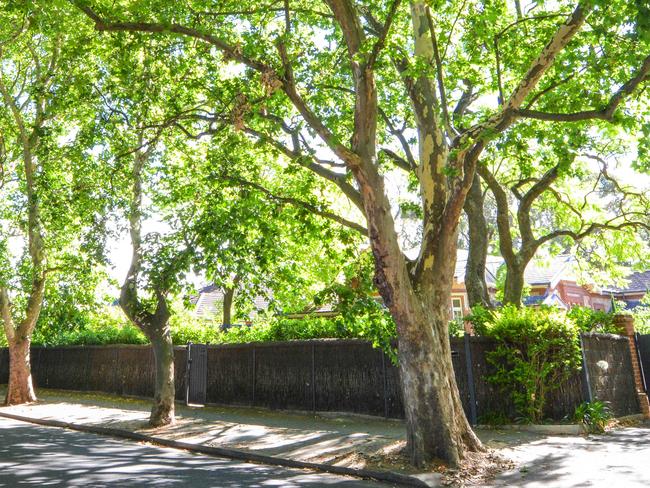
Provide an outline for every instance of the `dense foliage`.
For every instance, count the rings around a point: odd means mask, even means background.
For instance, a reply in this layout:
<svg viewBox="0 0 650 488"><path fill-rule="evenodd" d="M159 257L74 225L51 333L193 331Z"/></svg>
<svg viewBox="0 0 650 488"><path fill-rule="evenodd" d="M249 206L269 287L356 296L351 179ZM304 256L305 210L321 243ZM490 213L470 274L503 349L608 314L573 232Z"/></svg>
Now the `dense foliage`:
<svg viewBox="0 0 650 488"><path fill-rule="evenodd" d="M506 306L498 310L490 311L477 307L469 318L477 334L497 340L497 347L486 355L494 370L488 380L502 387L504 391L511 395L518 414L524 422L538 422L543 419L544 409L549 393L561 386L566 379L579 368L581 358L578 338L579 330L575 323L564 313L554 308L519 308L512 306Z"/></svg>
<svg viewBox="0 0 650 488"><path fill-rule="evenodd" d="M360 339L372 342L375 347L380 347L392 354L391 340L395 339L395 329L390 317L385 316L379 321L368 315L327 317L307 316L303 318L274 317L257 321L251 325L239 325L223 330L217 317L213 320L200 319L188 312L179 311L173 315L170 320L172 338L175 345L184 345L189 342L215 344L281 341L327 338ZM118 307L102 307L88 315L82 314L83 320L77 327L48 329L34 336L33 345L45 346L132 344L145 344L149 342L139 329L128 322Z"/></svg>
<svg viewBox="0 0 650 488"><path fill-rule="evenodd" d="M419 467L438 457L457 466L468 451L482 450L464 415L446 339L459 221L477 170L488 169L521 200L516 211L518 222L536 220L500 233L502 255L511 239L525 248L512 267L521 277L527 261L541 244L565 248L569 239L593 247L611 246L615 255L629 255L637 236L629 226L613 240L589 229L622 230L611 217L626 213L648 218L643 192L614 184L606 175L612 156L631 153L637 171L647 171L648 93L644 88L650 69L647 9L641 1L563 0L522 5L519 1L330 0L321 4L300 0L261 4L244 0L53 0L9 2L0 13L0 311L13 357L8 391L16 404L34 400L29 379L29 342L44 304L42 341L140 340L138 335L97 311L76 312L73 303L88 303L89 291L68 288L67 272L96 261L106 264L103 249L109 226L130 230L133 253L119 302L130 320L141 328L167 366L166 399L174 407L168 302L181 295L186 276L195 271L225 290L239 289L240 306L260 293L272 297L276 311L305 302L321 282L332 282L343 262L368 238L372 254L373 276L350 276L330 290L341 319L300 323L273 319L266 325L223 333L241 337L290 338L306 335L359 334L386 348L398 330L409 455ZM555 353L551 328L557 319L540 313L523 319L521 339L534 361ZM514 332L516 311L494 312L492 334ZM604 159L596 181L574 163L588 151ZM197 330L177 314L176 340L186 340ZM558 176L552 192L534 190L555 171ZM393 319L366 289L375 284ZM624 197L586 200L603 189ZM418 255L406 257L404 242L413 243ZM537 387L529 385L528 399L539 401ZM508 221L510 201L505 202L502 222ZM545 338L540 345L529 343L536 334ZM222 322L232 323L227 305ZM610 140L627 142L608 149Z"/></svg>

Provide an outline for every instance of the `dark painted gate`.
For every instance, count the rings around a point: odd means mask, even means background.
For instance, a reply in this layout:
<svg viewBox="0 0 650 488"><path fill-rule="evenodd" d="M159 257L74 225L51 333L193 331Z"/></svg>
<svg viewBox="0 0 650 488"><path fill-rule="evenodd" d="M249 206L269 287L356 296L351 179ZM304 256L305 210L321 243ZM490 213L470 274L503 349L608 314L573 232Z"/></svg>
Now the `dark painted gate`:
<svg viewBox="0 0 650 488"><path fill-rule="evenodd" d="M650 334L641 335L637 333L635 339L636 339L637 349L639 356L639 360L641 368L642 378L646 392L648 393L648 388L650 380Z"/></svg>
<svg viewBox="0 0 650 488"><path fill-rule="evenodd" d="M187 382L186 403L202 405L206 403L207 385L207 345L203 344L195 344L189 343L187 355L187 374L188 378Z"/></svg>

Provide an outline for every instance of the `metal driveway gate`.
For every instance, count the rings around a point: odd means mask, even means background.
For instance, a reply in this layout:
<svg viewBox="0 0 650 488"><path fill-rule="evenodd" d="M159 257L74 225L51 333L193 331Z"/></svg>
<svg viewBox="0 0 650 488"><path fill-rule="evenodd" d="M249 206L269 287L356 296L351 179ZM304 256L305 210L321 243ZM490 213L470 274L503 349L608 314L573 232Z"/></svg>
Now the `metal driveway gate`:
<svg viewBox="0 0 650 488"><path fill-rule="evenodd" d="M650 381L650 334L641 335L637 333L635 337L641 370L642 378L646 393L648 393L648 384Z"/></svg>
<svg viewBox="0 0 650 488"><path fill-rule="evenodd" d="M187 378L186 403L202 405L206 403L207 387L207 345L203 344L196 344L188 343L187 350Z"/></svg>

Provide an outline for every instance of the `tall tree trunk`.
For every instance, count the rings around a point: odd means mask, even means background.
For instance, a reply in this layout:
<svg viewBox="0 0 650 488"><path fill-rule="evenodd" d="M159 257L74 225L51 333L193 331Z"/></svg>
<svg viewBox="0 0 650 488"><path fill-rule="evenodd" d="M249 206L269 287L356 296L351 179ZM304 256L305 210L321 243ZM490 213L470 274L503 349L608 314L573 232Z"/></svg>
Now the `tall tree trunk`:
<svg viewBox="0 0 650 488"><path fill-rule="evenodd" d="M162 325L162 329L152 334L150 339L154 356L155 368L155 378L154 399L149 422L151 426L157 427L172 424L175 417L175 402L174 365L174 351L169 324Z"/></svg>
<svg viewBox="0 0 650 488"><path fill-rule="evenodd" d="M29 105L25 102L23 106L18 106L0 75L0 93L5 104L13 114L18 129L25 180L26 218L27 248L30 259L32 278L23 318L17 325L14 321L12 304L6 287L0 288L0 312L9 347L10 357L10 368L9 381L6 399L6 404L18 404L36 401L31 374L30 359L30 351L31 337L40 314L43 302L46 276L46 247L41 216L37 181L40 166L33 152L34 148L38 146L43 125L46 100L42 93L35 97L35 119L28 124L21 112L22 108ZM50 69L55 69L57 53L53 55Z"/></svg>
<svg viewBox="0 0 650 488"><path fill-rule="evenodd" d="M158 427L173 423L175 415L174 403L175 399L173 348L169 323L170 312L167 306L166 290L157 288L155 283L153 291L156 299L156 307L154 311L149 310L148 305L140 300L138 293L138 280L142 265L141 237L142 213L142 171L150 153L150 148L145 151L136 151L134 157L131 205L129 219L132 248L132 257L130 267L122 287L119 302L122 309L132 323L142 330L151 343L154 356L155 369L154 400L149 421L151 426ZM140 147L144 146L144 137L140 133L139 138Z"/></svg>
<svg viewBox="0 0 650 488"><path fill-rule="evenodd" d="M488 308L492 306L485 277L488 246L488 229L484 211L484 197L480 181L480 176L476 173L465 203L464 208L468 220L469 240L469 246L465 274L465 284L470 307L480 305Z"/></svg>
<svg viewBox="0 0 650 488"><path fill-rule="evenodd" d="M16 405L30 403L36 401L36 397L33 386L31 373L30 354L30 349L31 339L29 337L12 340L9 346L9 378L5 403L8 405Z"/></svg>
<svg viewBox="0 0 650 488"><path fill-rule="evenodd" d="M409 320L400 320L398 327L402 332L399 336L399 359L403 396L409 400L405 404L405 414L407 426L407 443L413 464L421 467L428 461L435 458L447 460L451 465L458 465L466 451L478 451L482 449L481 443L471 429L464 413L457 386L451 356L448 328L448 305L450 294L444 291L450 286L440 283L441 294L430 300L415 299L413 303L395 303L393 308L402 309L399 315ZM405 308L410 308L410 314Z"/></svg>
<svg viewBox="0 0 650 488"><path fill-rule="evenodd" d="M396 323L398 332L398 354L407 431L407 449L413 464L420 467L436 457L456 466L468 451L479 451L483 449L480 441L473 432L467 420L460 400L451 358L448 327L452 283L456 258L455 229L450 229L437 241L422 245L436 256L422 260L424 268L418 271L409 268L399 248L395 227L381 177L369 164L355 174L364 198L371 245L375 261L375 282Z"/></svg>

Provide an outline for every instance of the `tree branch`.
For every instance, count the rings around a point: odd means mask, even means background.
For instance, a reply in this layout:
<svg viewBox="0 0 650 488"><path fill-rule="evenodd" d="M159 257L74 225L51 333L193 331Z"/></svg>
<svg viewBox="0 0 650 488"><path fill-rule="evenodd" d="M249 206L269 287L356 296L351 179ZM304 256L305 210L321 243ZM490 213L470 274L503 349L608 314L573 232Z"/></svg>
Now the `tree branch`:
<svg viewBox="0 0 650 488"><path fill-rule="evenodd" d="M607 121L611 121L617 108L625 98L633 93L637 87L648 80L648 75L650 72L650 55L648 55L634 77L629 80L616 92L612 96L607 104L601 109L589 110L571 113L550 113L527 109L517 109L516 114L522 117L540 120L563 122L574 122L593 119L599 119Z"/></svg>
<svg viewBox="0 0 650 488"><path fill-rule="evenodd" d="M484 122L476 125L455 140L455 146L461 145L468 138L484 138L495 132L499 133L506 129L516 118L518 110L526 98L537 85L539 81L552 65L557 55L562 51L581 28L592 8L591 3L586 1L578 4L565 23L560 26L538 56L531 64L529 68L499 112Z"/></svg>
<svg viewBox="0 0 650 488"><path fill-rule="evenodd" d="M385 21L378 38L374 45L367 62L366 65L368 69L372 69L374 66L380 52L384 48L386 39L389 32L398 7L399 7L401 0L393 0Z"/></svg>
<svg viewBox="0 0 650 488"><path fill-rule="evenodd" d="M277 195L261 185L244 179L239 177L223 174L219 177L236 183L239 186L252 188L262 193L270 199L278 202L287 203L295 206L304 208L312 213L336 222L342 225L357 231L367 237L367 229L358 223L351 221L332 212L324 210L313 204L296 198Z"/></svg>

